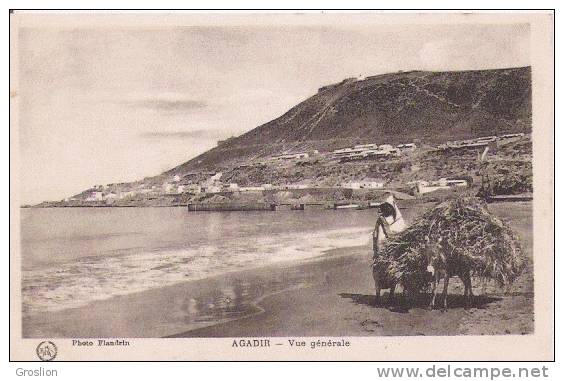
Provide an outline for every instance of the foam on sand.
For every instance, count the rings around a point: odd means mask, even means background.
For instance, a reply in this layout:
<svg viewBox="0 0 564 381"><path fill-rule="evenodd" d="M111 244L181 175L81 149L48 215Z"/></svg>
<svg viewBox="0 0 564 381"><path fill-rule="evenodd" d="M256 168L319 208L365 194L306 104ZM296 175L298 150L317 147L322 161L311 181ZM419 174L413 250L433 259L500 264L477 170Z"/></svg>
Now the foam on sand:
<svg viewBox="0 0 564 381"><path fill-rule="evenodd" d="M367 245L370 229L362 228L349 228L305 233L285 233L272 236L248 237L191 247L144 251L138 249L112 256L93 257L77 261L60 264L46 268L23 271L23 313L29 315L49 311L55 311L84 306L90 302L166 286L180 282L201 279L228 272L261 266L276 262L302 260L323 255L326 251L337 248Z"/></svg>

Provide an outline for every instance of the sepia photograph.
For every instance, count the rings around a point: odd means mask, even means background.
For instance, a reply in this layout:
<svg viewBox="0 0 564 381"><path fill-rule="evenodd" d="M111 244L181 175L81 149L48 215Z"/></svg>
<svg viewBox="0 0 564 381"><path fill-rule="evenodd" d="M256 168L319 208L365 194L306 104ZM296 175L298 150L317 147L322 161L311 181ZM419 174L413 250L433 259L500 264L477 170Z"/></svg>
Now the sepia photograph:
<svg viewBox="0 0 564 381"><path fill-rule="evenodd" d="M10 285L11 358L37 361L163 359L167 360L304 359L382 359L388 354L362 348L391 347L388 358L406 357L423 360L440 351L437 359L552 357L554 232L552 18L550 13L525 14L311 13L76 13L16 11L10 15L11 211ZM460 344L460 350L425 349L423 340ZM165 348L157 355L139 339L154 339L150 348Z"/></svg>

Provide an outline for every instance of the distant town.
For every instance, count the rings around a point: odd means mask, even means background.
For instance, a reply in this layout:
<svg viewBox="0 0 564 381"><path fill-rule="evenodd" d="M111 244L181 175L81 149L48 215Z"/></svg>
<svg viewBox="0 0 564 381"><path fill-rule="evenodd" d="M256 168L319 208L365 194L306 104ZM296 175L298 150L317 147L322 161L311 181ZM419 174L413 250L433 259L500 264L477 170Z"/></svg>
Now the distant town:
<svg viewBox="0 0 564 381"><path fill-rule="evenodd" d="M241 184L230 180L222 170L193 173L163 175L143 181L95 185L84 192L57 202L46 202L37 206L99 206L176 205L187 205L193 202L232 201L241 197L253 200L264 200L256 195L266 192L303 191L325 188L348 190L374 190L399 189L409 195L418 196L441 190L459 189L471 186L472 178L468 176L431 178L417 178L398 184L394 184L382 177L354 177L330 186L320 185L308 179L296 182ZM487 136L464 140L449 141L436 147L421 147L417 142L407 142L396 145L370 143L341 148L325 152L314 150L303 152L284 152L240 163L232 168L239 171L252 168L281 165L300 167L315 162L323 162L330 165L377 162L388 162L400 159L408 159L420 153L467 153L475 151L477 160L483 160L490 152L494 152L499 147L528 138L523 132L496 136ZM219 146L225 141L218 141ZM221 198L213 198L214 194Z"/></svg>

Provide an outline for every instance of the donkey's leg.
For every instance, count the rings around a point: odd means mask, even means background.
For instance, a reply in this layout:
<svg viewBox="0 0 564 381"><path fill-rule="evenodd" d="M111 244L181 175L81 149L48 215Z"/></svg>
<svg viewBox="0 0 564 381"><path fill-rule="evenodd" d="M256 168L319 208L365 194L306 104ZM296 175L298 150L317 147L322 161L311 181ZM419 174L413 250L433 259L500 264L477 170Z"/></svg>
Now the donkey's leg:
<svg viewBox="0 0 564 381"><path fill-rule="evenodd" d="M464 299L466 300L468 296L468 289L467 284L465 278L462 278L462 281L464 285Z"/></svg>
<svg viewBox="0 0 564 381"><path fill-rule="evenodd" d="M438 288L438 284L440 280L440 275L439 277L438 272L436 272L432 284L431 294L432 294L430 303L429 308L431 310L433 310L435 305L435 301Z"/></svg>
<svg viewBox="0 0 564 381"><path fill-rule="evenodd" d="M392 284L392 287L391 285L390 290L388 298L388 304L391 305L393 304L395 297L395 292L396 284Z"/></svg>
<svg viewBox="0 0 564 381"><path fill-rule="evenodd" d="M464 290L465 304L465 309L469 309L472 303L472 297L473 295L471 282L471 278L469 273L466 273L461 277L465 288Z"/></svg>
<svg viewBox="0 0 564 381"><path fill-rule="evenodd" d="M447 305L448 289L449 280L450 276L448 272L445 275L444 281L443 294L444 309L446 312L447 308Z"/></svg>

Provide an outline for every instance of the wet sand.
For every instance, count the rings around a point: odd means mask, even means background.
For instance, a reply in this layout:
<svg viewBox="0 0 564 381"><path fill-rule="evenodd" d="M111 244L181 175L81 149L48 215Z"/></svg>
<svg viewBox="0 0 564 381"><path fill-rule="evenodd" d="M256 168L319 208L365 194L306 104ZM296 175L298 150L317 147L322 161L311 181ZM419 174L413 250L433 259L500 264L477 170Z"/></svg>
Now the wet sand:
<svg viewBox="0 0 564 381"><path fill-rule="evenodd" d="M229 337L274 336L356 336L389 335L525 334L533 332L532 209L531 203L494 204L489 208L500 216L506 218L521 237L526 255L531 259L524 274L517 280L508 296L493 284L484 285L474 284L475 302L471 309L464 310L461 295L464 288L456 277L449 288L450 309L446 312L426 310L427 299L413 303L403 303L374 305L369 247L345 248L334 250L321 257L298 262L279 263L255 269L245 270L96 302L84 307L30 317L23 320L24 337Z"/></svg>
<svg viewBox="0 0 564 381"><path fill-rule="evenodd" d="M305 290L322 285L330 274L345 271L344 277L351 266L360 266L364 271L368 267L365 256L367 247L356 247L330 251L321 257L295 262L282 262L258 268L233 272L204 279L181 283L170 286L94 302L84 307L76 308L30 316L23 320L24 337L161 337L227 322L238 322L241 318L258 316L267 313L262 303L272 298L300 293Z"/></svg>
<svg viewBox="0 0 564 381"><path fill-rule="evenodd" d="M525 253L529 260L526 270L511 288L510 293L506 294L494 284L473 284L474 292L477 296L470 310L463 309L463 286L458 278L454 279L449 288L450 309L445 312L438 310L429 311L427 307L428 299L414 302L374 305L371 273L366 258L368 248L357 248L349 257L321 262L315 266L323 275L302 288L289 290L266 297L257 303L265 311L242 319L182 333L173 337L238 337L261 336L333 336L430 335L461 335L531 334L534 326L534 305L532 251L532 203L507 203L491 205L490 210L508 221L521 237Z"/></svg>

